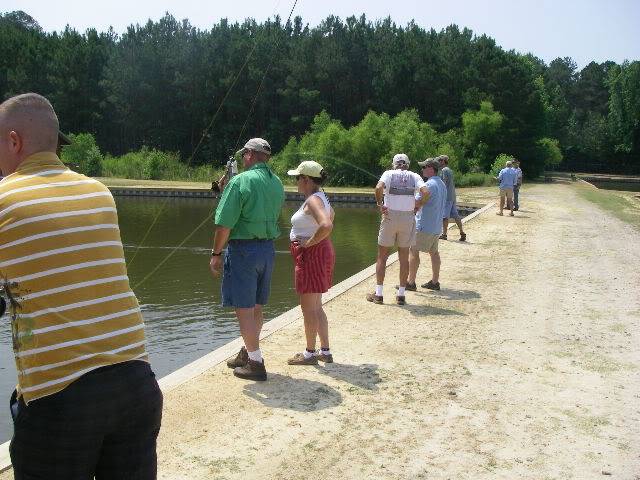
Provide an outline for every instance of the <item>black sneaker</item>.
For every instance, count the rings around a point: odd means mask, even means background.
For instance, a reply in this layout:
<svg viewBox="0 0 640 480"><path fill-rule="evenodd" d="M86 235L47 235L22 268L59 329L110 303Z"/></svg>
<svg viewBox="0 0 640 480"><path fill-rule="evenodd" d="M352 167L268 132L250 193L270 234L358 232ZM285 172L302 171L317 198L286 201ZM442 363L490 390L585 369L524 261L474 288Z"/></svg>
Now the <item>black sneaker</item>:
<svg viewBox="0 0 640 480"><path fill-rule="evenodd" d="M244 366L234 368L233 374L237 377L249 380L262 381L267 381L267 373L265 368L264 361L260 362L254 361L249 358L247 364Z"/></svg>
<svg viewBox="0 0 640 480"><path fill-rule="evenodd" d="M405 305L406 303L405 296L398 296L400 295L396 296L396 303L399 305Z"/></svg>
<svg viewBox="0 0 640 480"><path fill-rule="evenodd" d="M459 241L461 242L465 242L466 240L466 233L462 233L461 232Z"/></svg>
<svg viewBox="0 0 640 480"><path fill-rule="evenodd" d="M244 367L247 363L249 359L247 351L243 345L235 358L227 361L227 365L229 368Z"/></svg>
<svg viewBox="0 0 640 480"><path fill-rule="evenodd" d="M421 285L422 289L423 288L434 290L440 290L440 283L438 282L433 283L431 280L426 283Z"/></svg>

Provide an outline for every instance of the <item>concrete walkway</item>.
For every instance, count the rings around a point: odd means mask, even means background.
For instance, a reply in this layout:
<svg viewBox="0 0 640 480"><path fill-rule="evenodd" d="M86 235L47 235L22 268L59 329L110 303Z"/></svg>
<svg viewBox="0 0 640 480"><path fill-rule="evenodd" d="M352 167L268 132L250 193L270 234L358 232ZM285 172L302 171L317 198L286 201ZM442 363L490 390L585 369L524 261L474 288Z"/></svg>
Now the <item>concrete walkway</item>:
<svg viewBox="0 0 640 480"><path fill-rule="evenodd" d="M326 304L335 363L317 367L287 367L286 358L303 347L302 323L299 318L262 342L270 377L267 383L238 381L222 363L165 392L165 411L159 443L159 479L291 479L295 478L362 479L367 478L424 479L587 479L607 477L630 480L640 480L640 244L637 230L609 216L577 194L575 185L533 185L524 190L516 217L497 217L492 208L467 224L468 243L440 242L443 264L440 293L423 290L407 294L408 305L400 307L392 303L398 264L389 267L383 307L366 302L363 295L374 287L370 277ZM428 281L430 265L426 257L419 273L419 283ZM11 478L10 472L0 475L0 480ZM448 238L456 239L455 226Z"/></svg>

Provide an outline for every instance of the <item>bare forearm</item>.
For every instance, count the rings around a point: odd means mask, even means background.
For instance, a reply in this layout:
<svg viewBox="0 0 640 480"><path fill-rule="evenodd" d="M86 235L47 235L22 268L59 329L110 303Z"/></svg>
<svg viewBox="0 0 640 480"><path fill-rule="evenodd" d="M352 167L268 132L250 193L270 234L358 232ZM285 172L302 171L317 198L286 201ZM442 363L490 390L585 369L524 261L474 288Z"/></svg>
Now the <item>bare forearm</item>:
<svg viewBox="0 0 640 480"><path fill-rule="evenodd" d="M213 246L212 248L214 252L218 253L223 250L229 238L230 233L231 229L221 226L217 226L217 227L214 233Z"/></svg>
<svg viewBox="0 0 640 480"><path fill-rule="evenodd" d="M323 225L321 224L312 237L305 243L304 247L309 247L317 244L329 236L333 228L333 224Z"/></svg>
<svg viewBox="0 0 640 480"><path fill-rule="evenodd" d="M375 190L375 196L377 205L380 206L383 204L384 198L384 185L382 186L377 186Z"/></svg>

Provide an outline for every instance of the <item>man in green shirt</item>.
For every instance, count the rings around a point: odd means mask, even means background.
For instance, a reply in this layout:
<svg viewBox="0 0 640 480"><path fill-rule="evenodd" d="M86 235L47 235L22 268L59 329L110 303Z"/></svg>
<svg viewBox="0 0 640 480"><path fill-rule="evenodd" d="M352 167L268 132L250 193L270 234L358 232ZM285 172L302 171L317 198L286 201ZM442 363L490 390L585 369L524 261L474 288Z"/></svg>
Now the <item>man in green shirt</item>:
<svg viewBox="0 0 640 480"><path fill-rule="evenodd" d="M214 234L210 265L213 275L218 276L223 271L221 290L223 307L234 307L245 345L234 359L227 362L227 366L234 369L234 375L241 378L264 381L268 378L259 346L259 337L263 322L262 307L268 300L275 253L273 241L280 235L278 221L284 200L284 188L278 176L272 172L267 163L270 157L271 149L267 141L260 138L252 138L237 153L242 155L245 171L233 177L225 187L215 213L216 230ZM228 242L226 253L222 250ZM224 268L222 257L224 252Z"/></svg>

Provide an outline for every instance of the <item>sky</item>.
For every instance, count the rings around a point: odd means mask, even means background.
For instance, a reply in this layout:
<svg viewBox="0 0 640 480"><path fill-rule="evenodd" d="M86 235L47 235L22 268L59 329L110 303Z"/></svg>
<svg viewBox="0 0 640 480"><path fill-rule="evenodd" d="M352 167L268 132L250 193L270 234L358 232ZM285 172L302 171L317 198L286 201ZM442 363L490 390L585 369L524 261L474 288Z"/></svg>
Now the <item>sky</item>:
<svg viewBox="0 0 640 480"><path fill-rule="evenodd" d="M330 14L344 19L349 16L365 14L372 21L390 16L397 25L405 25L412 20L424 28L440 30L451 24L470 28L477 34L487 34L506 50L514 49L522 53L532 53L547 63L558 57L572 57L580 69L590 62L640 60L640 0L429 0L299 0L293 12L311 26L317 25ZM251 17L260 22L277 14L286 20L295 0L227 0L223 1L187 0L113 0L98 2L83 0L0 0L0 12L23 10L35 18L44 30L49 32L63 30L67 24L81 32L92 27L105 32L111 25L117 33L123 33L130 24L145 24L148 19L157 20L168 12L179 20L187 18L191 24L203 29L207 29L224 17L237 22Z"/></svg>

